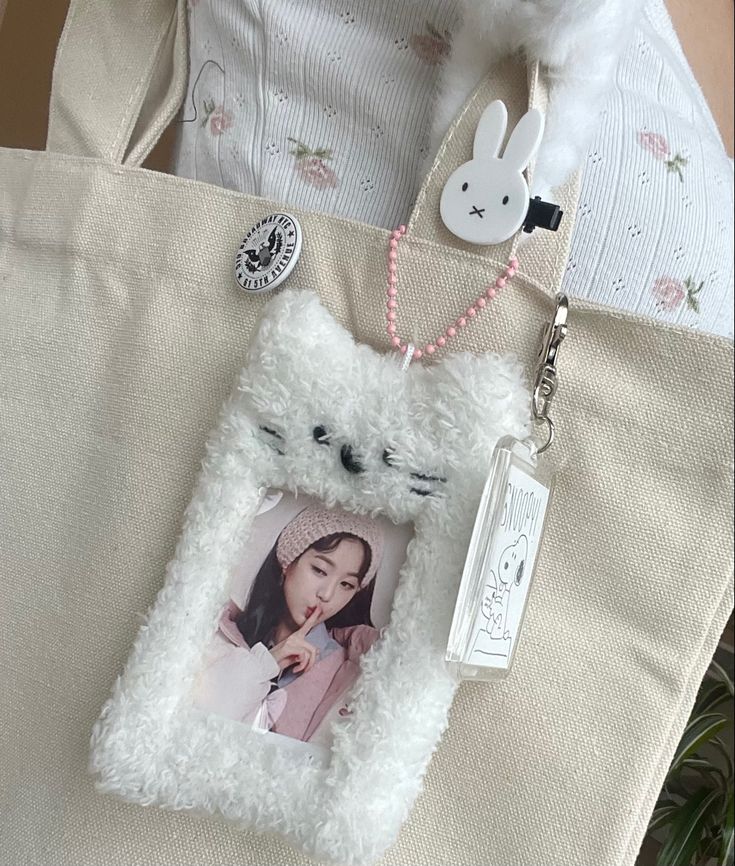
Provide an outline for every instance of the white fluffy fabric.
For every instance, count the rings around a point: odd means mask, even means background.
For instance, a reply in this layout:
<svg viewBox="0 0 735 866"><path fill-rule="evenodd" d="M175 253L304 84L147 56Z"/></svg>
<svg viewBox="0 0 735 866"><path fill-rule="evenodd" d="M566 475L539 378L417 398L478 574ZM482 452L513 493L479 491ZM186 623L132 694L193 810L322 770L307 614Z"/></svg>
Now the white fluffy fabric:
<svg viewBox="0 0 735 866"><path fill-rule="evenodd" d="M642 13L643 0L463 0L463 21L453 39L450 59L445 65L439 85L432 129L432 153L436 152L449 125L473 90L494 63L512 53L521 52L531 61L537 60L546 68L550 83L545 133L534 170L532 194L546 196L551 189L563 183L579 166L596 124L605 93L612 84L615 65L626 46Z"/></svg>
<svg viewBox="0 0 735 866"><path fill-rule="evenodd" d="M285 292L270 302L252 343L248 363L207 447L207 456L164 587L137 638L130 659L93 731L91 768L98 776L98 788L136 802L216 814L244 826L279 833L314 856L343 864L371 863L391 844L420 789L422 777L445 724L456 686L443 661L455 596L474 517L494 445L502 435L525 436L529 428L529 394L518 362L494 355L454 355L428 368L417 364L402 372L400 356L382 356L353 340L309 292ZM243 724L197 711L188 695L228 592L228 576L245 548L262 485L296 490L361 513L382 514L397 522L413 521L415 528L385 634L364 657L350 716L335 728L332 753L327 764L296 758L283 738L261 735ZM335 443L351 443L367 470L359 476L346 472L338 459L339 450L315 443L312 432L316 425L326 426ZM436 496L417 496L411 490L411 472L444 477ZM260 426L276 430L283 437L278 454ZM385 447L394 451L394 467L381 460Z"/></svg>

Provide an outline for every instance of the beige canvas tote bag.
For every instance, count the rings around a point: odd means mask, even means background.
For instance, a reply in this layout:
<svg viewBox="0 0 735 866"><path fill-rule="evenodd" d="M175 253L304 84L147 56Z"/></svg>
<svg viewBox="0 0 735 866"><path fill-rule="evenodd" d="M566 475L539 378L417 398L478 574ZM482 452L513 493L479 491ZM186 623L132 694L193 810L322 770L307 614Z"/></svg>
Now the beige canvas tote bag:
<svg viewBox="0 0 735 866"><path fill-rule="evenodd" d="M104 4L73 1L56 61L47 152L0 150L0 685L0 863L310 863L309 859L279 839L98 795L86 770L90 731L163 580L203 453L203 445L241 365L263 300L243 297L232 281L232 263L241 238L276 203L138 168L183 101L186 84L185 8L163 0ZM557 487L521 644L511 676L500 685L461 686L420 797L385 864L632 864L694 696L732 605L732 346L726 341L571 299L570 332L560 355L560 389L555 400ZM509 103L512 123L529 101L525 70L511 63L496 69L457 119L421 192L402 247L401 269L406 328L427 339L493 276L508 251L479 252L445 234L437 218L438 195L449 172L467 158L479 112L494 97ZM387 350L382 315L386 230L318 214L296 212L304 231L304 252L287 284L314 291L357 339ZM514 352L531 372L562 272L574 206L574 183L559 194L567 214L562 235L534 238L519 254L522 270L491 311L463 331L458 350Z"/></svg>

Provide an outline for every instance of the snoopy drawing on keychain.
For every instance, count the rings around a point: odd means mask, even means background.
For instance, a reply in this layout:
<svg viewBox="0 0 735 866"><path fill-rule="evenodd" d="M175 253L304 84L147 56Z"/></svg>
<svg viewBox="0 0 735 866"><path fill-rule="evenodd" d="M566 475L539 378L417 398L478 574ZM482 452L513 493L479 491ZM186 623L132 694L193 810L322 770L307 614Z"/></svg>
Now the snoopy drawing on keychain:
<svg viewBox="0 0 735 866"><path fill-rule="evenodd" d="M472 244L493 245L508 240L523 226L529 209L529 188L523 173L533 157L541 141L544 125L543 114L536 108L531 109L523 115L513 130L501 157L499 153L506 131L508 119L507 109L502 101L496 99L482 113L475 133L472 159L458 167L450 176L443 189L440 201L440 215L445 226L457 237Z"/></svg>
<svg viewBox="0 0 735 866"><path fill-rule="evenodd" d="M521 535L516 542L503 550L498 561L497 576L492 569L489 575L489 581L486 585L481 607L482 615L487 621L486 626L477 632L470 659L471 664L475 659L476 654L480 657L490 655L509 657L512 640L508 622L511 591L513 586L519 586L523 578L528 557L528 542L525 535Z"/></svg>

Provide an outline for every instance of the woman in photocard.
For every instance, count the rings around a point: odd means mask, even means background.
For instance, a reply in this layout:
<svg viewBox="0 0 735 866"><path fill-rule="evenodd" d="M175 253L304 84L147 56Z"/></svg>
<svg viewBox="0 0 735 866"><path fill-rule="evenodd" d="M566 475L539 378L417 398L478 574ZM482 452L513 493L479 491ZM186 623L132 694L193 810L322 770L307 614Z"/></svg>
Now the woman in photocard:
<svg viewBox="0 0 735 866"><path fill-rule="evenodd" d="M370 619L372 592L384 545L383 530L377 521L363 516L311 503L286 524L256 574L243 609L231 600L220 617L218 632L195 687L194 700L199 708L304 741L312 741L321 724L336 711L344 715L348 709L337 705L359 675L359 660L380 635Z"/></svg>

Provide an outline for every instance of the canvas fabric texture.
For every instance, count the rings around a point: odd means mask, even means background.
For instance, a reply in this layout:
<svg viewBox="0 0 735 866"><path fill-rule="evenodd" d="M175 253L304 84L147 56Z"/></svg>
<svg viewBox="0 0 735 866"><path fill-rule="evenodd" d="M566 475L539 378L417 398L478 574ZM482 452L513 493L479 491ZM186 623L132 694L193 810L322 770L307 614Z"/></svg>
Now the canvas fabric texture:
<svg viewBox="0 0 735 866"><path fill-rule="evenodd" d="M0 681L5 698L0 705L0 863L44 864L311 863L283 841L186 815L130 805L96 793L87 770L90 731L164 578L210 431L246 356L248 340L265 299L246 297L234 286L233 258L244 233L277 203L137 168L181 104L186 86L185 11L168 0L128 0L124 16L113 5L73 0L55 68L47 152L0 150L0 516ZM384 864L632 864L701 679L732 607L732 343L572 299L570 334L560 350L560 387L553 407L559 435L551 454L560 471L519 655L511 678L498 685L460 687L447 731L429 767L424 790ZM421 197L399 252L401 316L404 329L424 342L469 303L505 262L508 249L477 252L444 235L435 217L442 174L464 160L481 107L527 82L507 66L495 71L460 118ZM317 292L330 312L360 340L387 350L383 316L387 232L348 220L296 211L304 230L304 253L287 283ZM531 374L568 248L570 219L561 235L536 235L520 251L521 271L508 290L455 341L457 350L515 352ZM574 182L559 194L574 202ZM517 118L528 101L512 103Z"/></svg>

